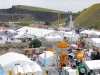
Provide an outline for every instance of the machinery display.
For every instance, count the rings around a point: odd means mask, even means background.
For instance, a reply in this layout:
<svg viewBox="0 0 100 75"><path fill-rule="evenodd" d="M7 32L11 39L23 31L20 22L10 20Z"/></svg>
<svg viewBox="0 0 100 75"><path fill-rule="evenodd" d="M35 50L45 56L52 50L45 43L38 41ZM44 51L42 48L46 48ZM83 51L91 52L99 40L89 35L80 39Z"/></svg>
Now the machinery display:
<svg viewBox="0 0 100 75"><path fill-rule="evenodd" d="M76 59L79 60L84 61L83 58L84 60L85 51L84 50L76 49Z"/></svg>
<svg viewBox="0 0 100 75"><path fill-rule="evenodd" d="M60 52L59 59L60 57L59 62L60 60L59 64L58 64L60 69L62 69L63 66L64 68L67 64L68 60L68 53L67 49L68 45L68 42L59 42L58 41L57 46L60 50Z"/></svg>

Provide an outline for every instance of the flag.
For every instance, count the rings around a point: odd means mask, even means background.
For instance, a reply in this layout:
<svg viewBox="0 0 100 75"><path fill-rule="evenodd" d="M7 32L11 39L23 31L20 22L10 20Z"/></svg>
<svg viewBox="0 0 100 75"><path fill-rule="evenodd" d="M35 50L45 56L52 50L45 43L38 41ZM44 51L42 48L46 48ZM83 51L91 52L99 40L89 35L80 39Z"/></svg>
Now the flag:
<svg viewBox="0 0 100 75"><path fill-rule="evenodd" d="M46 51L44 54L44 59L40 66L44 66L44 65L46 62Z"/></svg>
<svg viewBox="0 0 100 75"><path fill-rule="evenodd" d="M0 75L4 75L4 70L1 64L0 65Z"/></svg>
<svg viewBox="0 0 100 75"><path fill-rule="evenodd" d="M4 69L2 69L4 68L0 69L0 75L4 75Z"/></svg>

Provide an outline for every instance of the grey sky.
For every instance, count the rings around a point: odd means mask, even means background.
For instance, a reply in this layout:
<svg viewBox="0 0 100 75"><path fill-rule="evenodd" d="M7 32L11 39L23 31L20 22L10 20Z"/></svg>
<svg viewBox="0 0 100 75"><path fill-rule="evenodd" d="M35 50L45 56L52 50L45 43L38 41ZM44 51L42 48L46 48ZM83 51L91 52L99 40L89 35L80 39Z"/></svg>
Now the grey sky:
<svg viewBox="0 0 100 75"><path fill-rule="evenodd" d="M100 3L100 0L0 0L0 9L5 8L9 8L13 6L11 5L26 5L40 7L48 8L57 10L68 11L77 12L83 10L83 9L88 7L96 3Z"/></svg>

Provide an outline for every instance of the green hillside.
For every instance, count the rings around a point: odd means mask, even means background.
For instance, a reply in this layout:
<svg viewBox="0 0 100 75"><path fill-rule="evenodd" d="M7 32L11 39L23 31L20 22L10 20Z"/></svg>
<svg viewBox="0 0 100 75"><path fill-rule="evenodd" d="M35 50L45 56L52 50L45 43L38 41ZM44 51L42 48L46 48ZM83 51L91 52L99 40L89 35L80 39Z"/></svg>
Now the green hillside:
<svg viewBox="0 0 100 75"><path fill-rule="evenodd" d="M77 17L76 17L74 21L76 28L77 26L78 22L80 26L88 28L92 28L95 27L96 29L100 29L100 3L96 4L95 4L86 9L85 11L81 12L81 14Z"/></svg>
<svg viewBox="0 0 100 75"><path fill-rule="evenodd" d="M22 5L16 5L13 7L24 9L36 11L40 11L49 12L56 12L65 13L67 12L62 11L49 9L45 8L37 7L30 6Z"/></svg>

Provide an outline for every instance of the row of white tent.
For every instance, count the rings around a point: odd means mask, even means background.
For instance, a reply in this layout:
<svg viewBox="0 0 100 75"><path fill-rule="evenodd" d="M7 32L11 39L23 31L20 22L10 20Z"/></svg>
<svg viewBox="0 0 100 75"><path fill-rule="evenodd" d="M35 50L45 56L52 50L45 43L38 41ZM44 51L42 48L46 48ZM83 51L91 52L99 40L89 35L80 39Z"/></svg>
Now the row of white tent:
<svg viewBox="0 0 100 75"><path fill-rule="evenodd" d="M8 75L9 71L12 71L13 73L13 75L15 75L19 72L21 72L23 75L27 73L33 73L35 75L43 75L43 72L40 66L35 62L34 62L24 55L22 54L11 52L4 54L0 56L0 63L4 70L4 75Z"/></svg>
<svg viewBox="0 0 100 75"><path fill-rule="evenodd" d="M92 37L96 38L96 37L100 36L100 32L95 30L85 30L79 33L81 34L79 35L83 36L88 35L88 37L91 37L94 38Z"/></svg>
<svg viewBox="0 0 100 75"><path fill-rule="evenodd" d="M27 38L32 38L32 40L35 38L37 38L43 41L52 41L50 42L56 41L56 42L60 41L64 41L65 36L67 40L70 41L75 42L79 41L80 36L87 36L88 34L88 37L92 37L95 38L99 36L100 36L100 32L99 31L91 30L85 30L81 32L80 31L80 35L76 34L74 33L76 32L70 32L60 31L52 30L44 29L29 27L25 27L21 28L17 30L16 31L12 29L8 30L8 32L13 33L18 33L18 35L12 37L16 39L12 41L11 39L12 44L13 43L15 42L16 43L17 42L18 43L22 42L19 40L22 38L29 37Z"/></svg>
<svg viewBox="0 0 100 75"><path fill-rule="evenodd" d="M45 41L63 41L65 36L66 37L68 37L66 38L71 40L69 41L75 41L74 38L76 38L76 40L79 39L79 35L75 34L75 36L73 32L70 32L60 31L52 30L44 29L29 27L25 27L21 28L15 31L16 32L19 34L13 37L16 38L22 38L29 37L33 39L36 37L36 38L44 40L42 39L45 39ZM11 32L12 34L12 29ZM9 31L10 33L10 30Z"/></svg>
<svg viewBox="0 0 100 75"><path fill-rule="evenodd" d="M31 65L31 66L26 63L24 66L16 65L13 69L12 73L14 73L14 75L18 75L16 74L20 73L23 75L26 74L30 75L34 74L35 75L43 75L43 73L39 65L38 65L35 61L33 65Z"/></svg>

